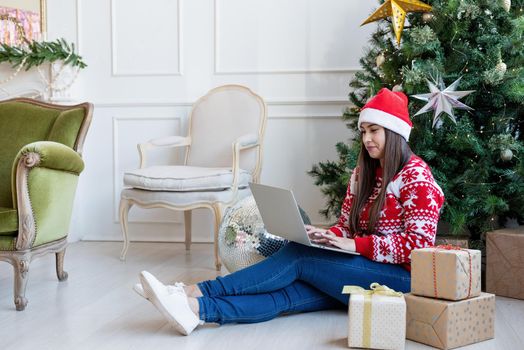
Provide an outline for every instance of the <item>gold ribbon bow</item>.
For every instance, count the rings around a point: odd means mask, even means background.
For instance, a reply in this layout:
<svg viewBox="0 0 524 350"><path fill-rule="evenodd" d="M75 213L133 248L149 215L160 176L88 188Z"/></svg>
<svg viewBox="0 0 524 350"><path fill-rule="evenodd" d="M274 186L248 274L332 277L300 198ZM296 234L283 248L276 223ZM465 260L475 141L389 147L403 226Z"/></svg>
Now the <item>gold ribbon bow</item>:
<svg viewBox="0 0 524 350"><path fill-rule="evenodd" d="M373 294L396 297L400 297L404 294L402 292L398 292L390 288L385 285L381 285L375 282L370 285L370 290L367 290L359 286L351 285L347 285L343 287L342 294L349 294L364 295L364 304L363 327L363 347L367 348L371 348L371 310L372 306L371 299Z"/></svg>
<svg viewBox="0 0 524 350"><path fill-rule="evenodd" d="M370 285L371 290L367 290L359 286L351 285L344 286L343 289L342 294L356 294L369 295L376 294L388 296L393 296L400 297L404 294L402 292L398 292L392 289L385 285L381 285L375 282Z"/></svg>

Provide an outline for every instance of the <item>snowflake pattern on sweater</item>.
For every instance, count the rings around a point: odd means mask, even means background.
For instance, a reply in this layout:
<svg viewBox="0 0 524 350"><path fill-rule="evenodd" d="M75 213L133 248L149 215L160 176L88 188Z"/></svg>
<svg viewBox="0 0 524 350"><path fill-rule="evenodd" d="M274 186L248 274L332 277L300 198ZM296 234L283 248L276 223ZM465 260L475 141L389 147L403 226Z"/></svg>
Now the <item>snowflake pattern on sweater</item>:
<svg viewBox="0 0 524 350"><path fill-rule="evenodd" d="M355 194L358 169L353 171L338 222L329 229L337 235L355 239L356 249L358 253L374 261L386 263L403 264L409 269L410 254L413 249L421 248L434 245L440 210L444 202L444 195L442 190L435 181L428 165L418 156L413 155L407 163L388 185L386 189L386 198L373 234L366 234L350 232L348 220L350 210ZM382 176L381 169L377 169L376 184L370 197L364 207L360 215L359 226L362 231L366 232L369 221L369 211L382 186Z"/></svg>

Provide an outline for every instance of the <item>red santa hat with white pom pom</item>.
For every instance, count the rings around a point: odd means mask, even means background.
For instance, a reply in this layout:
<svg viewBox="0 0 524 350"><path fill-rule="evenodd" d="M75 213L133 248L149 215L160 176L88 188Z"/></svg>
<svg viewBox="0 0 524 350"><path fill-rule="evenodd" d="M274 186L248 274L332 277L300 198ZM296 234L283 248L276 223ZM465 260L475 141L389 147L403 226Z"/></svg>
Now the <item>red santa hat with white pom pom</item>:
<svg viewBox="0 0 524 350"><path fill-rule="evenodd" d="M404 93L390 90L386 88L382 88L378 93L367 102L361 110L358 122L358 126L360 129L361 123L367 122L367 123L379 125L399 134L407 141L409 140L409 136L413 125L409 117L408 104L408 98Z"/></svg>

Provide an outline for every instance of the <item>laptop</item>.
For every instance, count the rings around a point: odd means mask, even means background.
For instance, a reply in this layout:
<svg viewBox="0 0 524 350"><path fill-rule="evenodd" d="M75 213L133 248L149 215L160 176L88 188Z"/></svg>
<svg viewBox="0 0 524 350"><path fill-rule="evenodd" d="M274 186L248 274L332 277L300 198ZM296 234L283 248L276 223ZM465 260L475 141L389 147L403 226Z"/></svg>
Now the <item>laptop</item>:
<svg viewBox="0 0 524 350"><path fill-rule="evenodd" d="M266 230L272 234L300 244L317 248L331 250L348 254L359 255L359 253L341 249L333 246L315 243L310 240L301 217L300 212L292 191L285 189L253 183L249 183L250 188L263 221Z"/></svg>

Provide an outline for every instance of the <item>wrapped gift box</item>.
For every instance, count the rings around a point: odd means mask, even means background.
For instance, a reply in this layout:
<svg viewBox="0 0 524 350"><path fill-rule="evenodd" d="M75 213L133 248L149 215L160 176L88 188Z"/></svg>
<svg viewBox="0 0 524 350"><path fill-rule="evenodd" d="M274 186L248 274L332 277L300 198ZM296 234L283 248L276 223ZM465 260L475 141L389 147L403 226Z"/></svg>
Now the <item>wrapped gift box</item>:
<svg viewBox="0 0 524 350"><path fill-rule="evenodd" d="M360 294L351 292L345 287L343 293L347 294L351 293L349 305L349 322L348 345L350 347L399 350L404 349L406 333L406 303L402 294L389 289L393 293L385 293L391 295L382 295L377 292L370 294Z"/></svg>
<svg viewBox="0 0 524 350"><path fill-rule="evenodd" d="M487 256L486 277L486 290L491 293L498 295L521 299L524 299L524 226L510 229L503 229L487 233L486 238L486 243L487 247L486 252Z"/></svg>
<svg viewBox="0 0 524 350"><path fill-rule="evenodd" d="M407 338L442 349L451 349L461 346L474 343L493 338L494 334L495 308L495 295L486 293L482 293L479 297L458 301L451 301L422 297L406 293L405 298L407 306Z"/></svg>
<svg viewBox="0 0 524 350"><path fill-rule="evenodd" d="M460 300L477 296L481 294L481 252L477 250L465 249L448 246L443 246L439 247L426 248L413 250L411 254L411 293L416 295L451 300Z"/></svg>

